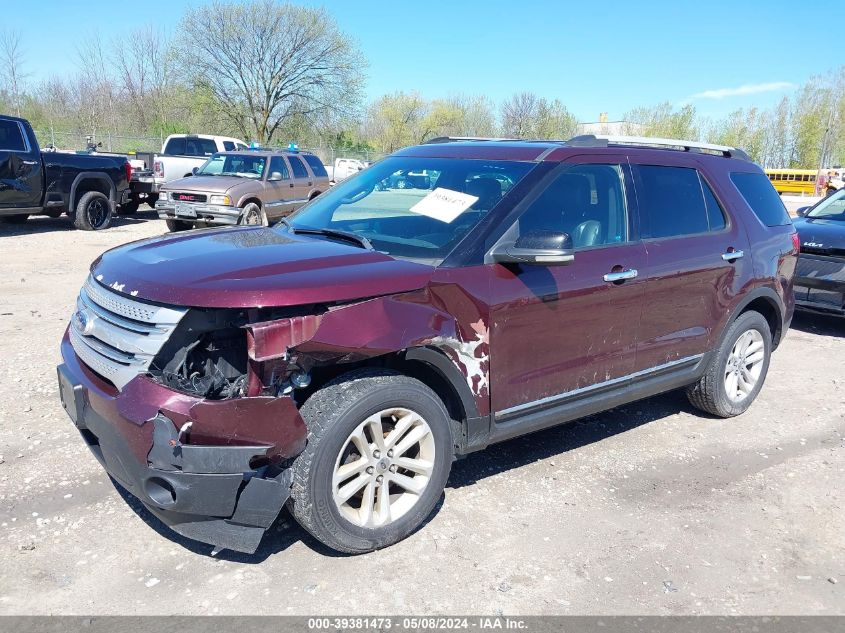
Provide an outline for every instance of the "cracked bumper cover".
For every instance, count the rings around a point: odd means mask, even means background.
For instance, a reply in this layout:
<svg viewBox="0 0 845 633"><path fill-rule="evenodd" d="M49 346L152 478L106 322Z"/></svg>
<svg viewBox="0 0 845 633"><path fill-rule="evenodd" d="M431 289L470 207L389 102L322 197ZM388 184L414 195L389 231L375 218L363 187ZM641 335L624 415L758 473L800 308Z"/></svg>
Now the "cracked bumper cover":
<svg viewBox="0 0 845 633"><path fill-rule="evenodd" d="M266 477L266 467L251 464L296 456L305 447L305 427L293 402L287 398L246 398L212 402L175 392L143 376L135 378L119 393L79 362L66 337L62 344L63 363L58 368L59 391L65 409L93 453L110 475L166 525L185 537L224 548L247 553L255 552L265 530L271 526L290 494L290 470L284 470L273 478ZM191 438L203 438L203 444L182 444L178 429L191 422ZM259 439L237 431L241 428L277 429L274 435Z"/></svg>

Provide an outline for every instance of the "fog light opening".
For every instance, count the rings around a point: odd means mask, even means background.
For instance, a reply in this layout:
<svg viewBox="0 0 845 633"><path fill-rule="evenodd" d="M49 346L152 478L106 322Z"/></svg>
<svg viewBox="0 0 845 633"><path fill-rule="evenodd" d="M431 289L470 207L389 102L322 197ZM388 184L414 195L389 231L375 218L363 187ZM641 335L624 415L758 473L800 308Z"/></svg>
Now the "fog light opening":
<svg viewBox="0 0 845 633"><path fill-rule="evenodd" d="M144 486L146 495L157 505L162 507L173 506L176 502L176 492L172 485L164 479L157 477L153 477L146 480Z"/></svg>

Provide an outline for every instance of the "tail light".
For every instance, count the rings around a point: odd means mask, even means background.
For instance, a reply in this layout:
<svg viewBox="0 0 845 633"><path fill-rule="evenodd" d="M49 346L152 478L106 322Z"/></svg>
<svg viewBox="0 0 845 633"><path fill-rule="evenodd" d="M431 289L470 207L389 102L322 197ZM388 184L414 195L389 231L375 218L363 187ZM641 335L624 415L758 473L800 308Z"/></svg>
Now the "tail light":
<svg viewBox="0 0 845 633"><path fill-rule="evenodd" d="M796 253L800 253L800 238L799 234L796 232L791 234L793 248Z"/></svg>
<svg viewBox="0 0 845 633"><path fill-rule="evenodd" d="M163 163L160 161L154 161L154 175L160 178L164 178L164 174Z"/></svg>
<svg viewBox="0 0 845 633"><path fill-rule="evenodd" d="M126 174L127 182L131 181L132 176L132 172L133 170L131 164L127 161L124 165L125 172Z"/></svg>

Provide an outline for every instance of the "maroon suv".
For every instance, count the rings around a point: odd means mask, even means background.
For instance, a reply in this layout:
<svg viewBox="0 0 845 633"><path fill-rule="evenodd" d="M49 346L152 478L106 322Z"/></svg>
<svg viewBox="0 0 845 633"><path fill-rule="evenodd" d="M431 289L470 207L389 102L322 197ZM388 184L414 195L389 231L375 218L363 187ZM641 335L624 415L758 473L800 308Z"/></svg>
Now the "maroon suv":
<svg viewBox="0 0 845 633"><path fill-rule="evenodd" d="M252 553L286 502L295 518L319 540L338 551L362 553L398 542L423 522L440 498L454 458L497 442L682 386L695 406L717 416L734 416L746 410L762 388L771 355L791 321L797 242L788 215L764 172L737 149L679 141L653 148L654 140L580 137L567 142L457 141L450 139L402 150L326 192L274 228L242 227L150 239L111 250L94 262L61 346L64 363L58 368L62 404L108 473L177 533L224 548ZM399 189L390 185L398 176L425 172L429 177Z"/></svg>

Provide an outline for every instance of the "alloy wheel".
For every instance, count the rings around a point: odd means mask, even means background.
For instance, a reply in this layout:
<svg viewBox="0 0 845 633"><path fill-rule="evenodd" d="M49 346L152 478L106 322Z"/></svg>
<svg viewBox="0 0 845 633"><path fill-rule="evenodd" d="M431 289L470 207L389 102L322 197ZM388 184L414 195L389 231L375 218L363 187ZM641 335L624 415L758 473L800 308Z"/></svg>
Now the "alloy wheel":
<svg viewBox="0 0 845 633"><path fill-rule="evenodd" d="M343 517L357 526L373 528L383 526L397 520L413 507L428 486L435 463L435 440L428 423L416 412L403 408L391 408L371 415L355 428L345 441L335 461L332 479L332 493L335 504Z"/></svg>
<svg viewBox="0 0 845 633"><path fill-rule="evenodd" d="M724 383L727 396L732 402L739 403L751 394L759 381L765 358L765 351L763 338L760 332L755 329L749 329L739 336L729 354L725 368Z"/></svg>

